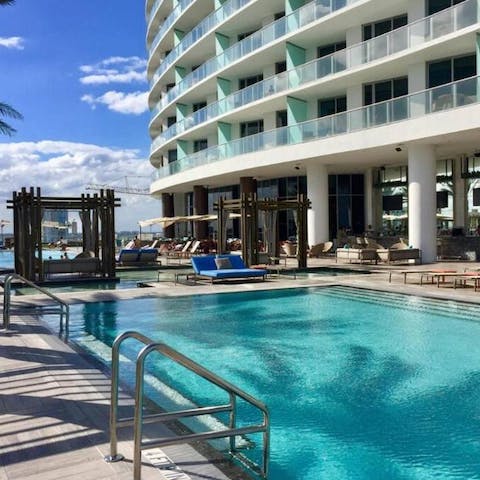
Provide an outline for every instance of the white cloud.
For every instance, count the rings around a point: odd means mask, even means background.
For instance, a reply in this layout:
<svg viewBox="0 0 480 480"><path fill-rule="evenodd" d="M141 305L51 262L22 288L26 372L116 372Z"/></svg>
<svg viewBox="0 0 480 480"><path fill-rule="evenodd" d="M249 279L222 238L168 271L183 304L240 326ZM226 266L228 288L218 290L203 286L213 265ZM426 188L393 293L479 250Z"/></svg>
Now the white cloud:
<svg viewBox="0 0 480 480"><path fill-rule="evenodd" d="M146 60L136 56L128 57L120 57L110 57L92 65L84 65L80 66L80 71L86 75L81 77L80 82L85 85L102 85L114 83L130 84L133 83L144 83L147 81L146 72Z"/></svg>
<svg viewBox="0 0 480 480"><path fill-rule="evenodd" d="M11 210L6 210L6 200L11 198L13 191L19 191L21 187L40 186L43 194L51 196L78 196L83 193L88 184L98 184L125 187L125 177L136 176L129 179L129 186L148 189L154 170L147 159L141 157L137 150L118 149L89 144L60 141L41 141L0 144L0 218L11 220ZM116 213L116 230L131 230L138 229L138 221L160 215L160 202L147 196L119 194L122 206Z"/></svg>
<svg viewBox="0 0 480 480"><path fill-rule="evenodd" d="M0 37L0 47L6 47L4 48L23 50L24 48L24 40L22 37L18 37L14 36L16 37Z"/></svg>
<svg viewBox="0 0 480 480"><path fill-rule="evenodd" d="M137 92L127 93L115 91L109 91L102 95L95 98L92 94L87 94L81 97L81 100L85 102L95 109L97 104L102 104L107 106L109 110L124 114L131 114L140 115L148 110L148 92Z"/></svg>

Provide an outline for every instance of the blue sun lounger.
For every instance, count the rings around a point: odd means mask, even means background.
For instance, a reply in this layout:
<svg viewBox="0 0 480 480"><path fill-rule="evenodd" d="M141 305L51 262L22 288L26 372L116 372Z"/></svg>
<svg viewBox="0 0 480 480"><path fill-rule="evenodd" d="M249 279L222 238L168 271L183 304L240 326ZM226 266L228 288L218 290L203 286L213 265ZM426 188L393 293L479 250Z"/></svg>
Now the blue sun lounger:
<svg viewBox="0 0 480 480"><path fill-rule="evenodd" d="M211 279L212 284L216 280L251 278L262 278L263 281L268 272L264 269L257 269L247 268L244 263L242 258L238 255L209 255L203 256L192 257L191 261L194 272L193 279L201 277Z"/></svg>

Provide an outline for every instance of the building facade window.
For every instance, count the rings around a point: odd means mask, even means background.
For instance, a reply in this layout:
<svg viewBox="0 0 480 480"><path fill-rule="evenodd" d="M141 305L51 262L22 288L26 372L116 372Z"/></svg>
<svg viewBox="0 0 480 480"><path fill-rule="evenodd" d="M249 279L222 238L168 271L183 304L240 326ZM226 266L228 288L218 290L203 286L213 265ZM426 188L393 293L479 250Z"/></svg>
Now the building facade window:
<svg viewBox="0 0 480 480"><path fill-rule="evenodd" d="M364 105L369 105L389 100L408 94L408 77L402 77L394 79L364 85Z"/></svg>
<svg viewBox="0 0 480 480"><path fill-rule="evenodd" d="M240 123L240 137L244 137L257 134L263 132L264 127L264 123L263 119L259 119L261 120L257 120L246 122L244 122Z"/></svg>
<svg viewBox="0 0 480 480"><path fill-rule="evenodd" d="M465 1L466 0L427 0L426 4L427 6L426 13L427 15L431 15L435 13Z"/></svg>
<svg viewBox="0 0 480 480"><path fill-rule="evenodd" d="M343 42L339 42L323 46L321 46L317 47L317 58L320 58L329 55L346 48L346 41L341 41Z"/></svg>
<svg viewBox="0 0 480 480"><path fill-rule="evenodd" d="M330 238L336 238L340 229L349 234L362 235L365 231L364 194L364 174L354 174L350 175L328 175L329 193L329 220Z"/></svg>
<svg viewBox="0 0 480 480"><path fill-rule="evenodd" d="M476 55L472 54L470 55L446 59L428 63L428 88L433 88L445 84L474 76L476 75Z"/></svg>
<svg viewBox="0 0 480 480"><path fill-rule="evenodd" d="M318 100L318 117L322 117L332 115L338 113L345 112L347 109L347 101L346 96L337 97L328 99L324 99Z"/></svg>
<svg viewBox="0 0 480 480"><path fill-rule="evenodd" d="M259 75L255 75L239 79L239 89L243 89L249 86L257 83L263 80L263 74L257 74Z"/></svg>
<svg viewBox="0 0 480 480"><path fill-rule="evenodd" d="M365 41L370 39L384 34L396 29L400 28L408 23L408 17L406 13L402 15L386 19L372 23L363 25L363 40Z"/></svg>
<svg viewBox="0 0 480 480"><path fill-rule="evenodd" d="M199 103L194 103L192 106L192 111L195 112L201 109L206 107L207 105L207 103L205 102L197 102Z"/></svg>
<svg viewBox="0 0 480 480"><path fill-rule="evenodd" d="M171 126L176 123L176 116L169 116L171 117L167 117L167 128Z"/></svg>
<svg viewBox="0 0 480 480"><path fill-rule="evenodd" d="M176 161L177 159L177 150L175 149L170 149L172 150L168 150L167 156L168 162L169 164Z"/></svg>
<svg viewBox="0 0 480 480"><path fill-rule="evenodd" d="M194 153L199 151L204 150L208 148L208 140L206 139L197 139L199 140L194 140L193 145L193 151Z"/></svg>

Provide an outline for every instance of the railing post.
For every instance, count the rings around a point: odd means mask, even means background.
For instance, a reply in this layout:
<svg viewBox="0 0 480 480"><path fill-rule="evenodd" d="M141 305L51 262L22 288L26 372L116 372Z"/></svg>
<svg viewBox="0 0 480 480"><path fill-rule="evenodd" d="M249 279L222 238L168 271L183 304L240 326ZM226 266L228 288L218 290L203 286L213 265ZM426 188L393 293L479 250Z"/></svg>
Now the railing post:
<svg viewBox="0 0 480 480"><path fill-rule="evenodd" d="M128 332L125 333L116 338L112 346L111 386L110 407L110 418L109 422L110 438L110 455L105 456L104 459L106 462L111 463L123 460L123 455L117 453L117 427L118 405L119 366L119 351L120 345Z"/></svg>
<svg viewBox="0 0 480 480"><path fill-rule="evenodd" d="M133 469L133 476L134 480L141 480L141 464L143 421L143 400L144 368L145 358L150 352L156 348L157 344L151 344L144 347L138 354L136 362L135 399L134 422L134 436Z"/></svg>
<svg viewBox="0 0 480 480"><path fill-rule="evenodd" d="M233 430L236 426L236 396L231 393L229 394L230 398L230 402L231 408L230 417L229 428ZM235 437L234 435L229 437L230 453L234 452L236 449L236 442Z"/></svg>
<svg viewBox="0 0 480 480"><path fill-rule="evenodd" d="M4 287L3 310L3 326L5 330L8 330L10 326L10 311L11 289L11 285L10 287L12 275L10 274L5 277Z"/></svg>

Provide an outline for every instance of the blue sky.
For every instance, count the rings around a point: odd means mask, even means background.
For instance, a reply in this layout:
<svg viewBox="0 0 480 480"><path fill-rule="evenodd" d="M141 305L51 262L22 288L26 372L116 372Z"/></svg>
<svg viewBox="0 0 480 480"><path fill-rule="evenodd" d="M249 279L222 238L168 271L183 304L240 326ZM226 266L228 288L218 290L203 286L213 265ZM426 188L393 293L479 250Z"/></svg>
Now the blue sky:
<svg viewBox="0 0 480 480"><path fill-rule="evenodd" d="M11 105L23 114L24 121L7 120L18 132L12 137L0 136L0 218L10 219L5 207L5 199L11 197L11 192L25 186L39 186L48 195L80 195L88 183L125 185L124 176L132 176L128 180L131 186L148 187L153 170L148 161L149 150L147 97L144 1L140 0L85 0L78 2L71 0L17 0L13 6L0 8L0 101ZM134 229L138 220L160 215L160 202L146 197L122 195L122 209L117 213L117 229Z"/></svg>

